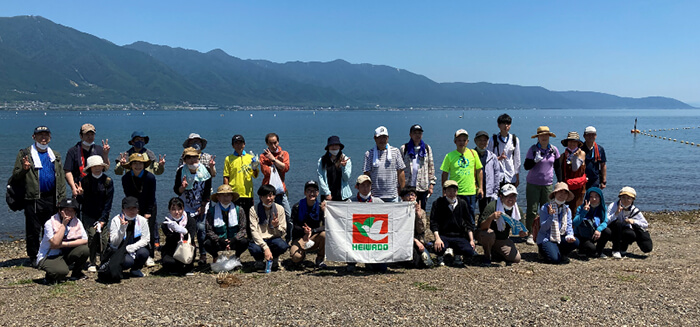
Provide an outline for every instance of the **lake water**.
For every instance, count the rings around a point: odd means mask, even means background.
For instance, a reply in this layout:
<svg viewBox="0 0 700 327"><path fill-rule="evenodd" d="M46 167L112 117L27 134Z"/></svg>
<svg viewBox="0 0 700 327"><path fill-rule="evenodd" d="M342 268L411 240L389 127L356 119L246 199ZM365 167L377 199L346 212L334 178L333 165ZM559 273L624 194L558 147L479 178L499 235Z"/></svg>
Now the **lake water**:
<svg viewBox="0 0 700 327"><path fill-rule="evenodd" d="M18 150L31 144L33 128L39 125L48 125L52 131L51 147L65 156L66 151L79 140L79 128L84 123L93 123L97 130L96 144L107 138L111 147L110 161L130 147L127 143L131 132L143 129L151 138L147 147L157 154L166 154L166 172L158 177L157 196L160 214L165 213L168 199L173 196L174 177L183 142L192 131L198 133L208 140L206 152L216 155L217 176L214 180L214 189L222 183L224 158L232 153L231 138L234 134L243 134L247 142L247 149L260 154L265 147L264 136L269 132L276 132L280 137L280 146L290 153L291 169L286 178L291 203L303 198L303 185L307 180L316 179L316 165L329 135L338 135L345 146L344 152L353 160L353 179L361 173L364 153L374 145L373 130L382 124L389 129L390 144L397 147L408 141L409 126L418 122L424 129L424 140L433 148L436 166L440 165L445 154L454 149L453 134L458 128L466 128L472 137L478 131L497 132L496 118L503 110L425 110L421 111L125 111L66 111L28 112L0 111L0 140L0 175L5 183L11 173ZM700 143L700 110L515 110L507 111L513 118L512 132L521 140L522 158L533 141L531 137L539 125L547 125L558 136L551 141L562 151L561 141L569 131L578 131L582 136L585 126L592 125L598 129L598 143L605 147L608 161L608 187L604 192L608 202L612 201L621 187L627 185L635 187L638 193L637 204L644 210L662 210L697 209L700 205L695 186L700 185L698 166L700 159L700 147L629 133L637 116L639 129L675 129L668 131L659 131L652 134ZM11 212L3 201L0 205L0 239L24 238L24 217L22 212ZM116 176L113 214L118 213L123 194L119 180L120 176ZM522 168L519 203L525 204L525 172ZM262 176L255 180L255 190L261 184ZM475 147L472 140L468 147ZM107 175L115 177L111 171Z"/></svg>

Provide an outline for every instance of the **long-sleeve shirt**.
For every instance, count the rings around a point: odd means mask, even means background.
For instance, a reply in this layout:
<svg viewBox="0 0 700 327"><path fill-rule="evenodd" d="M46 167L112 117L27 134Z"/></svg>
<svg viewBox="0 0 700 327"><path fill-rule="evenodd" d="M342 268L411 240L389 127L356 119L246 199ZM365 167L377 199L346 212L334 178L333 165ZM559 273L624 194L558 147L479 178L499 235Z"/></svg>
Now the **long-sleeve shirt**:
<svg viewBox="0 0 700 327"><path fill-rule="evenodd" d="M503 174L498 182L504 180L507 182L514 183L516 179L516 175L520 173L521 160L519 139L514 135L509 133L506 138L501 137L500 133L491 138L490 139L486 149L494 153L498 158L505 150L506 158L498 161ZM494 142L494 137L497 141L498 142ZM514 142L516 146L512 146Z"/></svg>
<svg viewBox="0 0 700 327"><path fill-rule="evenodd" d="M176 171L174 186L173 190L183 201L185 205L185 211L189 213L195 213L202 206L209 202L212 185L212 179L211 177L202 182L203 181L193 181L188 179L191 185L191 189L185 189L184 192L180 192L180 188L182 185L182 179L183 177L182 172L185 168L189 173L189 169L185 164Z"/></svg>
<svg viewBox="0 0 700 327"><path fill-rule="evenodd" d="M268 159L263 153L259 155L260 164L260 168L263 175L262 185L269 184L273 164L275 166L282 182L285 192L287 191L285 180L285 174L289 171L290 167L290 160L288 152L283 150L280 146L278 154L273 154L277 160L283 162L285 168L280 169L274 164L272 160Z"/></svg>
<svg viewBox="0 0 700 327"><path fill-rule="evenodd" d="M436 184L437 178L435 175L435 170L432 150L429 145L425 144L426 156L422 157L416 155L415 158L411 158L406 148L406 144L403 144L400 149L406 168L404 169L406 184L408 186L415 186L416 190L420 192L428 191L430 185ZM411 182L415 179L415 185ZM414 167L416 172L414 177Z"/></svg>
<svg viewBox="0 0 700 327"><path fill-rule="evenodd" d="M257 206L252 207L249 213L250 216L249 221L251 228L251 232L253 241L264 250L268 247L267 243L263 240L278 237L283 238L286 234L286 229L287 227L284 209L280 204L273 203L276 208L278 221L278 225L276 228L271 226L270 220L274 219L270 215L271 210L265 209L268 221L264 224L260 224L257 212Z"/></svg>
<svg viewBox="0 0 700 327"><path fill-rule="evenodd" d="M502 179L501 165L498 160L495 154L488 150L484 150L484 154L478 154L483 167L482 172L483 176L482 181L484 185L483 189L485 197L489 197L495 200L498 196L500 187L500 182Z"/></svg>
<svg viewBox="0 0 700 327"><path fill-rule="evenodd" d="M156 180L153 174L143 169L141 176L136 176L130 171L125 174L122 178L122 184L125 196L132 196L137 198L139 202L139 214L144 215L152 213L156 204Z"/></svg>
<svg viewBox="0 0 700 327"><path fill-rule="evenodd" d="M90 174L82 178L80 182L83 189L83 194L77 196L78 203L81 203L82 220L85 225L90 226L97 221L107 223L110 218L110 214L113 202L114 188L114 181L109 177L104 174L97 179Z"/></svg>
<svg viewBox="0 0 700 327"><path fill-rule="evenodd" d="M546 203L539 209L540 221L540 228L537 237L537 244L541 244L550 241L551 232L551 228L554 216L549 214L549 210L550 203ZM566 228L566 234L561 236L562 242L566 236L574 236L571 210L569 209L568 205L563 205L558 207L558 222L561 229L562 223L565 218L567 223Z"/></svg>
<svg viewBox="0 0 700 327"><path fill-rule="evenodd" d="M120 218L121 213L113 217L109 225L110 237L110 246L118 247L125 238L127 234L127 229L128 225L122 225ZM127 246L127 252L132 253L141 248L149 245L150 237L150 233L147 219L140 215L138 215L135 219L139 220L140 229L141 235L139 240L134 243Z"/></svg>
<svg viewBox="0 0 700 327"><path fill-rule="evenodd" d="M624 222L625 219L633 219L634 224L646 230L649 225L647 221L640 210L636 206L632 205L628 210L623 210L618 214L616 214L618 205L617 200L608 206L607 214L608 218L608 224L611 224L616 221L619 220L624 223L627 227L632 228L630 224Z"/></svg>
<svg viewBox="0 0 700 327"><path fill-rule="evenodd" d="M352 190L350 186L349 181L351 176L352 168L352 163L350 158L348 158L345 166L340 165L340 169L342 169L341 178L341 187L340 192L342 199L339 200L349 199L352 195ZM317 173L319 180L319 185L320 195L324 197L328 195L334 194L330 188L330 183L328 177L328 169L333 169L330 167L323 167L323 156L318 160L317 169Z"/></svg>
<svg viewBox="0 0 700 327"><path fill-rule="evenodd" d="M467 233L474 230L474 218L472 215L467 203L462 199L457 197L457 203L453 210L450 207L450 203L444 196L437 199L432 205L430 219L430 229L434 232L438 232L441 236L460 237L467 238Z"/></svg>

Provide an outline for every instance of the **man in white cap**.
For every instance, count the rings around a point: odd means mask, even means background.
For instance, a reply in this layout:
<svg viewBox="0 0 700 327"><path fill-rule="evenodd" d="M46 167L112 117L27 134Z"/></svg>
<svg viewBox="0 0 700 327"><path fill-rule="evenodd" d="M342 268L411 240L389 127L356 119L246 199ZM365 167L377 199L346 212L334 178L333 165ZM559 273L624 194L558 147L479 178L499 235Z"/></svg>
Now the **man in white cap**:
<svg viewBox="0 0 700 327"><path fill-rule="evenodd" d="M380 198L385 202L399 202L399 190L403 188L405 184L405 179L404 170L406 167L398 148L388 145L388 131L386 127L380 125L375 131L374 138L376 146L369 150L365 153L363 170L364 174L371 177L372 182L372 195Z"/></svg>
<svg viewBox="0 0 700 327"><path fill-rule="evenodd" d="M585 162L586 167L585 172L588 179L586 189L590 189L592 187L598 187L601 189L605 189L607 182L607 176L606 157L604 148L596 143L597 132L595 127L589 126L585 128L584 134L585 144L582 149L586 153Z"/></svg>
<svg viewBox="0 0 700 327"><path fill-rule="evenodd" d="M456 181L459 187L457 195L466 201L469 207L472 211L472 218L474 214L477 197L481 198L484 194L483 188L482 169L482 165L478 153L474 150L466 148L469 142L467 130L459 129L454 133L454 142L457 150L447 153L441 165L443 185L448 180Z"/></svg>
<svg viewBox="0 0 700 327"><path fill-rule="evenodd" d="M215 160L216 156L208 153L203 152L207 145L207 140L196 133L190 133L188 138L183 142L183 148L187 148L192 147L201 152L199 162L204 163L208 170L212 178L216 176L216 171ZM178 168L184 164L184 156L179 159Z"/></svg>

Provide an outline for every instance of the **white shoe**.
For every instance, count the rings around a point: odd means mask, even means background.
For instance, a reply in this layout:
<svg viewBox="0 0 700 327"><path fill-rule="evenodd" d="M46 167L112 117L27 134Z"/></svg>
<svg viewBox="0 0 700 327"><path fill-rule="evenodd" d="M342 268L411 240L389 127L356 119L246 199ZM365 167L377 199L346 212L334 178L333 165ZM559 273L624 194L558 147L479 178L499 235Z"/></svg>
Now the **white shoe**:
<svg viewBox="0 0 700 327"><path fill-rule="evenodd" d="M622 257L621 252L617 251L615 251L612 253L612 257L616 259L622 259Z"/></svg>
<svg viewBox="0 0 700 327"><path fill-rule="evenodd" d="M438 266L445 266L444 260L443 256L438 256L437 258Z"/></svg>
<svg viewBox="0 0 700 327"><path fill-rule="evenodd" d="M90 265L87 270L89 273L93 273L97 272L97 269L95 265Z"/></svg>
<svg viewBox="0 0 700 327"><path fill-rule="evenodd" d="M532 235L530 235L527 237L526 244L529 245L535 245L535 242Z"/></svg>
<svg viewBox="0 0 700 327"><path fill-rule="evenodd" d="M153 258L149 257L146 262L146 267L151 267L155 266L155 262L154 262Z"/></svg>
<svg viewBox="0 0 700 327"><path fill-rule="evenodd" d="M444 256L447 257L453 257L454 255L453 249L451 248L447 248L445 251Z"/></svg>

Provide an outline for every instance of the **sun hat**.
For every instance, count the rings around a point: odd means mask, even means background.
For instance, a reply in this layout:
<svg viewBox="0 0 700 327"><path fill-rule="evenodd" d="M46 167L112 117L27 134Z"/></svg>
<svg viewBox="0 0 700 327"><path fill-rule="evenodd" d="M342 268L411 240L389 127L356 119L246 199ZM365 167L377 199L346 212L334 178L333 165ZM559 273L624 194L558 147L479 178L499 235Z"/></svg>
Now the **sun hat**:
<svg viewBox="0 0 700 327"><path fill-rule="evenodd" d="M186 157L190 156L199 157L201 151L196 149L192 147L188 147L184 149L182 155L183 158Z"/></svg>
<svg viewBox="0 0 700 327"><path fill-rule="evenodd" d="M446 188L452 187L459 188L459 186L457 182L453 180L448 180L444 182L443 187Z"/></svg>
<svg viewBox="0 0 700 327"><path fill-rule="evenodd" d="M90 168L95 166L99 166L108 167L108 165L104 163L103 159L101 156L97 155L93 155L89 157L88 157L86 165L83 170L88 172Z"/></svg>
<svg viewBox="0 0 700 327"><path fill-rule="evenodd" d="M584 135L587 134L596 134L597 132L596 128L593 126L587 126L584 131Z"/></svg>
<svg viewBox="0 0 700 327"><path fill-rule="evenodd" d="M122 201L122 209L132 208L137 207L139 207L139 203L137 198L136 197L128 196L129 197L125 197Z"/></svg>
<svg viewBox="0 0 700 327"><path fill-rule="evenodd" d="M32 134L37 134L39 133L46 132L50 134L51 133L50 129L46 126L38 126L34 129L34 133Z"/></svg>
<svg viewBox="0 0 700 327"><path fill-rule="evenodd" d="M379 127L375 129L374 136L375 137L384 136L382 135L389 136L387 128L384 126L379 126Z"/></svg>
<svg viewBox="0 0 700 327"><path fill-rule="evenodd" d="M461 135L467 135L465 136L469 137L468 131L464 129L460 129L455 132L454 137L455 138L459 137Z"/></svg>
<svg viewBox="0 0 700 327"><path fill-rule="evenodd" d="M363 182L370 181L368 182L372 183L371 177L363 174L357 177L356 184L362 184Z"/></svg>
<svg viewBox="0 0 700 327"><path fill-rule="evenodd" d="M627 195L635 199L636 199L636 192L634 188L628 186L624 186L620 191L618 196L625 195Z"/></svg>
<svg viewBox="0 0 700 327"><path fill-rule="evenodd" d="M218 195L223 194L231 194L234 196L233 197L232 201L236 201L240 196L237 192L233 191L233 190L230 185L226 184L225 184L218 186L216 193L212 194L210 197L211 201L218 202Z"/></svg>
<svg viewBox="0 0 700 327"><path fill-rule="evenodd" d="M81 126L81 129L80 134L86 134L86 133L91 131L94 133L96 133L96 129L95 129L94 125L90 124L91 123L86 123Z"/></svg>
<svg viewBox="0 0 700 327"><path fill-rule="evenodd" d="M424 131L421 125L417 124L415 124L410 127L410 132L416 131L420 131L422 132Z"/></svg>
<svg viewBox="0 0 700 327"><path fill-rule="evenodd" d="M78 205L76 200L71 198L65 198L59 203L58 207L59 209L64 208L72 208L76 210L78 210Z"/></svg>
<svg viewBox="0 0 700 327"><path fill-rule="evenodd" d="M344 149L344 145L341 142L338 136L333 135L328 138L326 147L325 148L326 152L330 146L333 145L340 145L340 150Z"/></svg>
<svg viewBox="0 0 700 327"><path fill-rule="evenodd" d="M540 135L549 135L552 137L556 137L556 135L554 133L550 132L550 130L548 126L539 126L537 129L537 133L530 138L536 138Z"/></svg>
<svg viewBox="0 0 700 327"><path fill-rule="evenodd" d="M573 140L578 141L579 145L579 147L582 146L584 142L582 141L581 140L579 135L578 132L572 131L567 134L567 138L562 140L561 143L564 147L567 147L568 145L568 141Z"/></svg>
<svg viewBox="0 0 700 327"><path fill-rule="evenodd" d="M128 143L128 144L133 145L133 139L137 137L141 137L144 138L144 144L148 144L149 142L149 137L142 131L134 131L131 135L131 137Z"/></svg>
<svg viewBox="0 0 700 327"><path fill-rule="evenodd" d="M509 184L505 184L501 187L500 191L503 196L507 196L513 194L518 194L517 189L513 184L507 183Z"/></svg>
<svg viewBox="0 0 700 327"><path fill-rule="evenodd" d="M150 165L151 161L148 157L148 155L144 153L145 154L137 153L132 153L129 157L127 164L127 165L131 165L132 162L143 162L144 164L144 169Z"/></svg>
<svg viewBox="0 0 700 327"><path fill-rule="evenodd" d="M567 196L566 202L569 202L573 200L575 196L574 195L569 189L567 184L563 182L560 182L556 183L554 188L552 192L549 195L549 200L554 199L556 193L560 191L566 191L568 195Z"/></svg>
<svg viewBox="0 0 700 327"><path fill-rule="evenodd" d="M201 149L199 150L203 150L205 149L207 144L207 140L206 139L201 137L199 134L195 133L191 133L187 139L183 142L183 148L187 148L190 140L192 140L199 139L201 142Z"/></svg>

